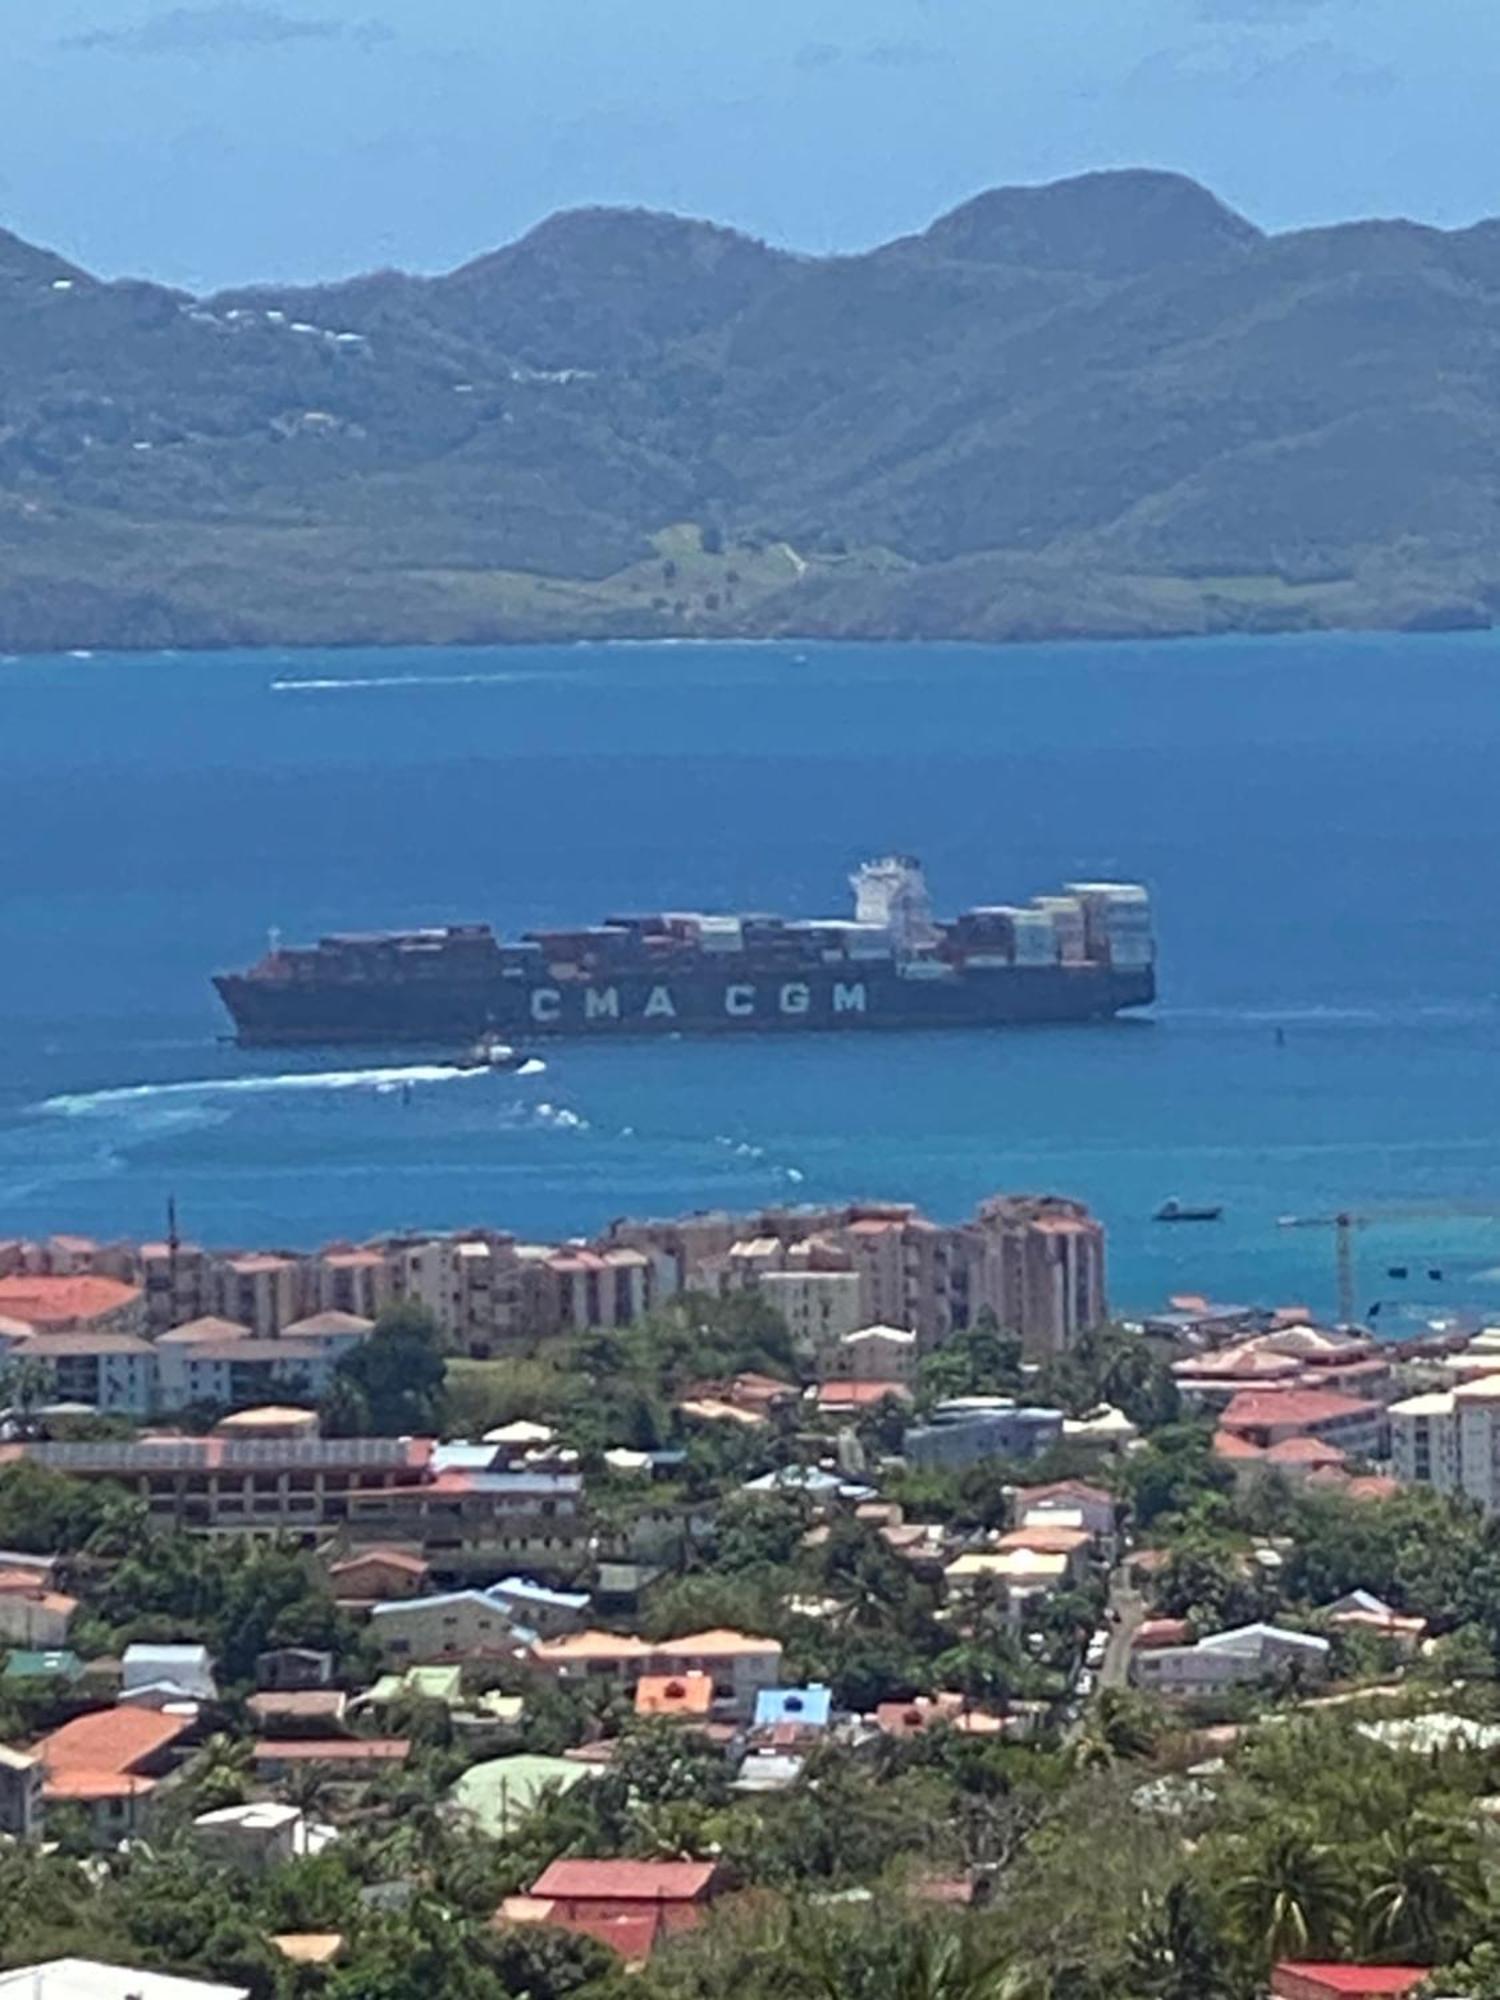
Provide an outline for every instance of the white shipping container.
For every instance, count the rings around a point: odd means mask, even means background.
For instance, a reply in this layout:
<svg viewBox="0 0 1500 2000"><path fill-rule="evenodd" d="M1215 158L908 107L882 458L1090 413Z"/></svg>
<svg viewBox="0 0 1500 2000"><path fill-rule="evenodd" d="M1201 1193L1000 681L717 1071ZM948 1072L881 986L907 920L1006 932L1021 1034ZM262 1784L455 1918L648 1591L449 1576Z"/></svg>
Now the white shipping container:
<svg viewBox="0 0 1500 2000"><path fill-rule="evenodd" d="M742 927L739 919L728 917L704 917L699 926L699 943L706 952L737 952L743 948Z"/></svg>
<svg viewBox="0 0 1500 2000"><path fill-rule="evenodd" d="M1060 959L1066 963L1082 963L1087 957L1087 940L1085 914L1082 904L1077 898L1062 896L1043 896L1035 899L1035 907L1048 913L1052 918L1058 941Z"/></svg>

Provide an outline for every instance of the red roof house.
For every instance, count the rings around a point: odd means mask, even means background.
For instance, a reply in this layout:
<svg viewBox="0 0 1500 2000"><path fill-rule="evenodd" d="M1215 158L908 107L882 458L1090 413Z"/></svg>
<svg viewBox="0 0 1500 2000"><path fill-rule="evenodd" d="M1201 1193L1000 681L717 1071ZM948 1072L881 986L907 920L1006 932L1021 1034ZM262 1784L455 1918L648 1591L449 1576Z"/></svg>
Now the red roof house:
<svg viewBox="0 0 1500 2000"><path fill-rule="evenodd" d="M1431 1968L1396 1965L1373 1966L1332 1962L1282 1961L1273 1968L1271 1983L1272 2000L1397 2000L1431 1977Z"/></svg>
<svg viewBox="0 0 1500 2000"><path fill-rule="evenodd" d="M555 1860L531 1886L530 1898L550 1905L543 1920L596 1936L606 1936L608 1926L629 1919L654 1921L655 1934L693 1928L701 1921L718 1887L718 1863L710 1861L645 1861L572 1858Z"/></svg>

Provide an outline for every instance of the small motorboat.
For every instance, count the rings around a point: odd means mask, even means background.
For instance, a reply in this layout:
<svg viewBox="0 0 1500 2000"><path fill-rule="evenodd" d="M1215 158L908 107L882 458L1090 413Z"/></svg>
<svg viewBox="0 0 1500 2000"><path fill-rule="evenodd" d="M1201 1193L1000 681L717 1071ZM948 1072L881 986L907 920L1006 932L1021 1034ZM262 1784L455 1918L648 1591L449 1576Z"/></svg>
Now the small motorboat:
<svg viewBox="0 0 1500 2000"><path fill-rule="evenodd" d="M506 1072L519 1070L528 1058L493 1034L487 1033L480 1036L473 1045L456 1059L454 1067L463 1070L480 1070L485 1069Z"/></svg>
<svg viewBox="0 0 1500 2000"><path fill-rule="evenodd" d="M1212 1222L1220 1220L1224 1212L1222 1204L1186 1204L1175 1198L1168 1198L1155 1212L1153 1219L1158 1222Z"/></svg>

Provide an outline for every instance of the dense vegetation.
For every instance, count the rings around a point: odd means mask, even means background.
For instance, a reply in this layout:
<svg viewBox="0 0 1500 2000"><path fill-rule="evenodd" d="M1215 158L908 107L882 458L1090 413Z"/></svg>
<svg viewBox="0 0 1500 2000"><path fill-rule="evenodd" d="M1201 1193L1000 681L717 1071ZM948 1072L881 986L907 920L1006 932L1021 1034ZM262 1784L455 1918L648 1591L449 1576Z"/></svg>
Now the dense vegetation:
<svg viewBox="0 0 1500 2000"><path fill-rule="evenodd" d="M702 223L614 210L558 215L510 247L433 280L386 273L317 289L248 291L199 302L146 283L106 284L0 232L0 646L486 639L572 634L723 632L982 637L1488 621L1500 590L1491 532L1500 416L1489 352L1500 260L1496 224L1448 233L1395 222L1266 236L1180 176L1131 171L984 195L915 236L854 258L799 258Z"/></svg>

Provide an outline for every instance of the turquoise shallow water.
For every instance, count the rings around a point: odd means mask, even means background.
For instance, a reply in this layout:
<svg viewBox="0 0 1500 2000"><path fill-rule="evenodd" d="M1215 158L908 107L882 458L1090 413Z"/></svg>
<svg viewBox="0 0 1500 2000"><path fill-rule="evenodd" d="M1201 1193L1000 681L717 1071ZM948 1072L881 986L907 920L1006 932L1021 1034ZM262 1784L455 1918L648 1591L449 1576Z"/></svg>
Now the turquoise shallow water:
<svg viewBox="0 0 1500 2000"><path fill-rule="evenodd" d="M1328 1304L1332 1251L1322 1232L1278 1229L1286 1211L1495 1201L1497 1215L1385 1222L1361 1239L1362 1301L1500 1308L1500 920L1494 911L1500 640L1463 635L1028 648L729 646L77 658L0 663L0 1231L156 1232L169 1191L200 1240L302 1243L389 1227L482 1221L549 1236L632 1212L866 1193L910 1197L949 1217L998 1187L1051 1188L1087 1197L1109 1223L1115 1298L1142 1307L1177 1289ZM841 909L850 865L894 845L924 856L940 907L1029 895L1081 874L1145 878L1157 896L1163 998L1153 1021L1048 1030L544 1048L545 1070L520 1078L460 1075L391 1050L293 1059L226 1048L207 973L257 955L267 934L483 916L511 931L634 905ZM1225 1202L1223 1224L1170 1230L1147 1219L1165 1195Z"/></svg>

